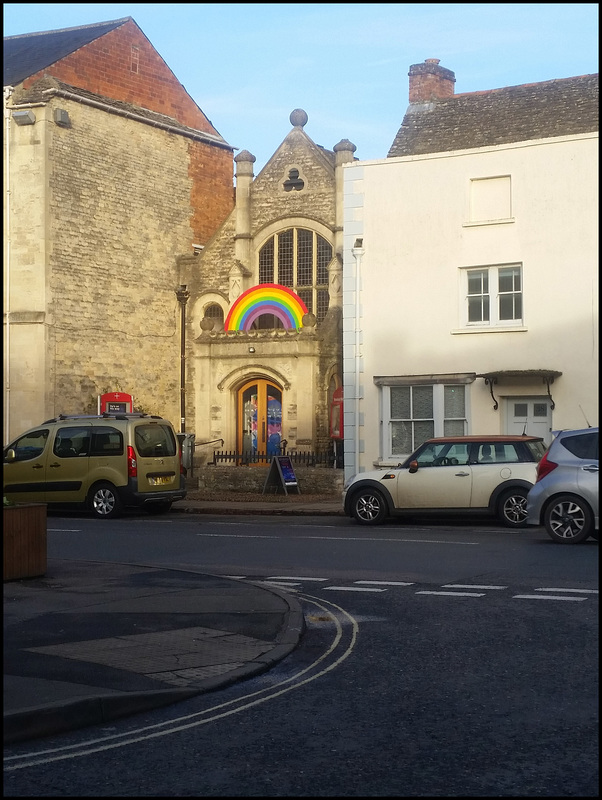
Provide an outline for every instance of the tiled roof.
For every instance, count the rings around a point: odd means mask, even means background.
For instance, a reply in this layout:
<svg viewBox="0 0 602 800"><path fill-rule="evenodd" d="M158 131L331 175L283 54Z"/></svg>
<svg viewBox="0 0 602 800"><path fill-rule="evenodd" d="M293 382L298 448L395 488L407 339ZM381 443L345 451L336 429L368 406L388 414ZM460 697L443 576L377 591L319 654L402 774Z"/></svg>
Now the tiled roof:
<svg viewBox="0 0 602 800"><path fill-rule="evenodd" d="M26 34L4 38L4 66L3 85L17 85L28 77L53 64L87 44L128 22L131 17L78 27Z"/></svg>
<svg viewBox="0 0 602 800"><path fill-rule="evenodd" d="M503 88L488 91L454 95L448 98L410 104L404 117L402 124L388 153L388 157L407 156L467 149L598 131L598 74L569 78Z"/></svg>

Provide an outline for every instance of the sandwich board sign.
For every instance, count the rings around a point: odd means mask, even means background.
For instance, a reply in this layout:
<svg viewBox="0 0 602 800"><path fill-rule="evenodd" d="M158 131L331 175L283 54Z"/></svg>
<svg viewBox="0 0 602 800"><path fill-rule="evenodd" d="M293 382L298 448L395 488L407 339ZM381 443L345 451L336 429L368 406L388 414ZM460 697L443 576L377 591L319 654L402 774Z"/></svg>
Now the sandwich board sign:
<svg viewBox="0 0 602 800"><path fill-rule="evenodd" d="M298 483L290 457L281 455L273 457L270 468L264 486L263 493L265 494L267 489L273 490L273 493L281 493L288 494L290 490L300 495Z"/></svg>

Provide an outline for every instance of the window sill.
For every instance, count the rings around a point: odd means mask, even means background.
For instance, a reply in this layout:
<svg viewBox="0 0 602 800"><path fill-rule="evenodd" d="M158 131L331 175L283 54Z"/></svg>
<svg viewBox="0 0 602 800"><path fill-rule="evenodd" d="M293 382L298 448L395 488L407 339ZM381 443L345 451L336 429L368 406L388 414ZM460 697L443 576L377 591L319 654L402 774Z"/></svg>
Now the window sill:
<svg viewBox="0 0 602 800"><path fill-rule="evenodd" d="M493 220L471 221L462 223L462 227L472 227L487 226L505 224L512 224L515 222L515 218L506 218L502 219Z"/></svg>
<svg viewBox="0 0 602 800"><path fill-rule="evenodd" d="M456 329L453 329L449 332L453 335L468 334L489 334L496 333L519 332L527 332L528 328L524 326L491 326L489 327L476 327Z"/></svg>

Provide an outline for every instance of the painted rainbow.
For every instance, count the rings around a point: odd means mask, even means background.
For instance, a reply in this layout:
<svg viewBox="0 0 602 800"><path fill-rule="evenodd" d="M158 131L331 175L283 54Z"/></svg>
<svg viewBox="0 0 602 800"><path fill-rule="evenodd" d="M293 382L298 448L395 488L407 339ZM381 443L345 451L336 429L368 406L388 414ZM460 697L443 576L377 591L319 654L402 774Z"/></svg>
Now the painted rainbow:
<svg viewBox="0 0 602 800"><path fill-rule="evenodd" d="M254 322L261 316L265 314L272 314L278 318L285 329L297 329L302 327L302 317L309 312L307 307L298 295L290 289L279 284L267 283L255 286L242 293L233 304L224 323L224 331L244 331L249 330Z"/></svg>

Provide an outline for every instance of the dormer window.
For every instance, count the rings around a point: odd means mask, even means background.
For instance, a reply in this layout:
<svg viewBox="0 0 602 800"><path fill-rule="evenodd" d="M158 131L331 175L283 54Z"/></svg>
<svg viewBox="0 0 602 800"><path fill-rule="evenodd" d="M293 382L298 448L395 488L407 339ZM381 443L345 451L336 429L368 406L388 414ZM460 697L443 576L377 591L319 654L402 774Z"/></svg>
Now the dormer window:
<svg viewBox="0 0 602 800"><path fill-rule="evenodd" d="M288 179L284 181L283 186L285 192L289 192L293 190L298 191L302 190L304 187L304 183L303 179L299 175L299 170L295 168L289 169Z"/></svg>

